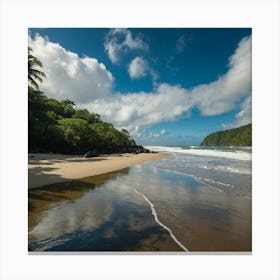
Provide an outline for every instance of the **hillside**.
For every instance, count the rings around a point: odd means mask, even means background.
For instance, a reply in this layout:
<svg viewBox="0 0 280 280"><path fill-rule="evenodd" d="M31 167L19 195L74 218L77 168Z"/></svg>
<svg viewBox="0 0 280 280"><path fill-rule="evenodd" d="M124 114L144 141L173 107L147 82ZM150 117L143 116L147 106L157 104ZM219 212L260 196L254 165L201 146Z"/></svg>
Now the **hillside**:
<svg viewBox="0 0 280 280"><path fill-rule="evenodd" d="M103 122L98 114L92 113L85 109L77 109L73 101L67 100L59 101L55 99L49 98L39 91L28 88L28 147L30 152L73 154L86 154L89 156L97 156L102 153L119 153L130 152L134 153L149 152L149 150L145 149L141 146L138 146L125 129L119 131L110 123Z"/></svg>
<svg viewBox="0 0 280 280"><path fill-rule="evenodd" d="M204 138L204 139L201 143L202 146L251 146L252 144L252 124L248 124L237 128L221 131L216 132L211 134Z"/></svg>
<svg viewBox="0 0 280 280"><path fill-rule="evenodd" d="M42 65L41 61L32 54L32 49L28 46L28 152L39 153L85 154L86 157L90 157L97 156L101 153L148 153L150 151L136 144L125 129L117 130L112 124L102 121L99 115L82 108L77 108L73 101L67 99L59 101L55 99L47 97L39 88L39 83L43 83L43 78L47 78L44 72L41 71Z"/></svg>

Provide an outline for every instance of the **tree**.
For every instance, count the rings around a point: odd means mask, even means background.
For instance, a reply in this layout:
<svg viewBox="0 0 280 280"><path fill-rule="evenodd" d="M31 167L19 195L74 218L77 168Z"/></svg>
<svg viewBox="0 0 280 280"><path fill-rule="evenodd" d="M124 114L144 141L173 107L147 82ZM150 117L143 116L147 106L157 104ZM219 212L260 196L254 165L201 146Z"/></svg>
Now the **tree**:
<svg viewBox="0 0 280 280"><path fill-rule="evenodd" d="M75 113L75 111L74 107L76 106L74 102L68 99L64 100L61 101L62 106L63 104L64 110L63 116L67 118L71 118Z"/></svg>
<svg viewBox="0 0 280 280"><path fill-rule="evenodd" d="M74 102L68 99L64 99L66 100L62 100L61 102L64 107L70 109L72 109L76 106Z"/></svg>
<svg viewBox="0 0 280 280"><path fill-rule="evenodd" d="M58 119L58 124L59 128L63 131L64 137L65 140L68 145L70 152L79 154L80 153L84 153L88 151L93 149L95 147L96 143L97 136L95 131L92 130L86 120L74 118L64 118L59 120Z"/></svg>
<svg viewBox="0 0 280 280"><path fill-rule="evenodd" d="M32 48L28 47L28 80L30 88L31 88L34 90L38 90L39 88L38 82L42 83L43 79L41 78L46 77L45 73L37 69L38 67L42 67L42 65L41 61L32 54Z"/></svg>
<svg viewBox="0 0 280 280"><path fill-rule="evenodd" d="M29 151L38 152L48 152L50 151L59 153L80 154L95 150L99 153L111 153L126 150L128 147L135 146L135 141L129 137L129 133L125 130L119 131L110 123L103 122L98 114L92 113L85 109L77 109L75 103L68 99L60 101L49 98L40 91L38 83L43 81L43 77L47 77L44 73L38 69L42 64L32 53L32 49L28 47L28 140L28 145Z"/></svg>

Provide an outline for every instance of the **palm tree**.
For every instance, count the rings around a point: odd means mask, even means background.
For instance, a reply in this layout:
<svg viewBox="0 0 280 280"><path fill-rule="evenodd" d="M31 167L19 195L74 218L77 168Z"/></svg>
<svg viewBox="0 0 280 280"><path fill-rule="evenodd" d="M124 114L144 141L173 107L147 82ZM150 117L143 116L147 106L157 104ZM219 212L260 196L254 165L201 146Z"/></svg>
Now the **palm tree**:
<svg viewBox="0 0 280 280"><path fill-rule="evenodd" d="M31 52L32 52L32 48L28 47L28 80L30 87L34 90L38 90L39 88L38 82L42 83L43 79L41 78L46 77L45 73L35 68L38 67L42 67L42 65L41 61L34 56L33 55Z"/></svg>

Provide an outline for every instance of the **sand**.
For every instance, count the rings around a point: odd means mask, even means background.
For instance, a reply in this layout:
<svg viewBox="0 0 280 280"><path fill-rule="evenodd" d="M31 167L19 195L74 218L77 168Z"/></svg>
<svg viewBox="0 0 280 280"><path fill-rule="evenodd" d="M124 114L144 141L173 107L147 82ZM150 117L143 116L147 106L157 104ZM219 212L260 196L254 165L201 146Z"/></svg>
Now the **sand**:
<svg viewBox="0 0 280 280"><path fill-rule="evenodd" d="M80 156L53 154L29 154L28 165L28 187L29 189L60 182L68 180L79 179L85 177L103 174L115 171L134 165L142 163L146 161L162 159L167 156L167 154L161 153L148 153L146 154L132 154L110 155L103 155L93 158L85 158Z"/></svg>

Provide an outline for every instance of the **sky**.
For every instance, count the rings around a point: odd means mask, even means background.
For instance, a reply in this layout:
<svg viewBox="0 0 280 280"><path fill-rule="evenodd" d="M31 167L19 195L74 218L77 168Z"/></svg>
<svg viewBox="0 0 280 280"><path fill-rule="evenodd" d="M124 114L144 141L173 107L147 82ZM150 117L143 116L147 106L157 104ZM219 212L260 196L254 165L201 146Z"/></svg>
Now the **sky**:
<svg viewBox="0 0 280 280"><path fill-rule="evenodd" d="M48 76L39 87L48 97L60 100L69 99L75 102L77 108L85 108L100 115L102 120L113 124L118 129L126 128L138 144L145 145L180 146L200 144L204 137L213 132L240 126L251 122L252 85L251 70L251 28L118 28L114 29L102 28L29 28L28 43L36 57L40 59L43 65L43 71Z"/></svg>

